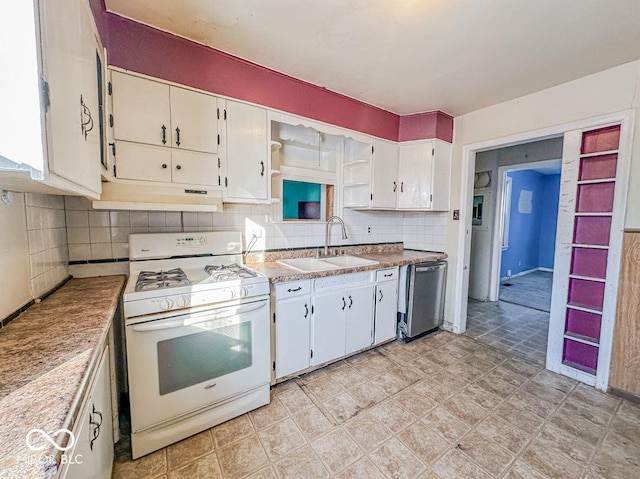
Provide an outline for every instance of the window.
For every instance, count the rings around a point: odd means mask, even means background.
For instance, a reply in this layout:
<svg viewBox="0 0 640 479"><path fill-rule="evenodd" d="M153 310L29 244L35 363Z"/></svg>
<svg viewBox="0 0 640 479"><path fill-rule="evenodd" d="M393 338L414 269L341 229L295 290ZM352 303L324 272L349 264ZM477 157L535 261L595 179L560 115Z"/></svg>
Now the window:
<svg viewBox="0 0 640 479"><path fill-rule="evenodd" d="M333 185L306 182L290 180L283 180L282 189L282 218L286 221L304 220L309 221L323 221L333 214Z"/></svg>

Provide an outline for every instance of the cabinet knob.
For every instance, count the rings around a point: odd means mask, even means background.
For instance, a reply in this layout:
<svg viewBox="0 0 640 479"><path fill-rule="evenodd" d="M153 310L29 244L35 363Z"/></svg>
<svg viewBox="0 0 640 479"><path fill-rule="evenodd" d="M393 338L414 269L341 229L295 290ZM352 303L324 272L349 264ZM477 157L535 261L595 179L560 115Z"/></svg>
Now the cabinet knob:
<svg viewBox="0 0 640 479"><path fill-rule="evenodd" d="M181 165L176 165L176 169L179 170L181 169Z"/></svg>
<svg viewBox="0 0 640 479"><path fill-rule="evenodd" d="M164 163L160 166L164 169L168 168L167 167L167 164L165 163Z"/></svg>

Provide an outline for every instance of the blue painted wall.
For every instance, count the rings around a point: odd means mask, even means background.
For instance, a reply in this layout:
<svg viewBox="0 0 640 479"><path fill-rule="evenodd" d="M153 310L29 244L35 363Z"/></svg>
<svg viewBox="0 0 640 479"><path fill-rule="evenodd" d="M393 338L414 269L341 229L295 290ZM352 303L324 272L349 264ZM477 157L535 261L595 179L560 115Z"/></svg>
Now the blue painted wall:
<svg viewBox="0 0 640 479"><path fill-rule="evenodd" d="M298 202L303 201L321 201L321 184L285 180L283 183L283 196L284 200L283 205L283 219L298 219Z"/></svg>
<svg viewBox="0 0 640 479"><path fill-rule="evenodd" d="M512 178L512 187L509 242L509 247L502 251L501 277L507 276L507 270L511 270L511 275L540 267L553 268L559 188L559 175L545 175L529 170L510 172L508 176ZM519 200L523 190L532 191L532 207L530 213L519 212Z"/></svg>
<svg viewBox="0 0 640 479"><path fill-rule="evenodd" d="M543 176L544 187L543 190L543 204L542 209L543 213L541 223L539 250L539 266L552 269L554 265L555 241L557 227L558 207L560 187L560 174L548 175Z"/></svg>

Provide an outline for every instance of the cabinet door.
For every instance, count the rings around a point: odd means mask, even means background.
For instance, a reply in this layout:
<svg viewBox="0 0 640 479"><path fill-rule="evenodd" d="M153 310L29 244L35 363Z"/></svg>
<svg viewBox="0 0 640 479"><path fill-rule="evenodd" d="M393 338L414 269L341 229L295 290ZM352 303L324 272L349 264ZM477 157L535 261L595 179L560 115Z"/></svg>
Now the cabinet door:
<svg viewBox="0 0 640 479"><path fill-rule="evenodd" d="M208 153L218 153L218 99L214 96L185 89L171 86L170 91L171 119L171 147Z"/></svg>
<svg viewBox="0 0 640 479"><path fill-rule="evenodd" d="M372 207L375 208L395 209L397 204L398 176L398 146L396 143L375 139L374 144L372 186Z"/></svg>
<svg viewBox="0 0 640 479"><path fill-rule="evenodd" d="M169 85L122 73L113 70L112 75L112 104L114 119L114 137L119 140L124 140L158 146L171 146L172 133L170 120Z"/></svg>
<svg viewBox="0 0 640 479"><path fill-rule="evenodd" d="M305 369L310 366L310 337L311 303L310 296L304 296L293 299L276 302L276 379Z"/></svg>
<svg viewBox="0 0 640 479"><path fill-rule="evenodd" d="M225 183L227 187L225 194L227 199L248 200L259 200L266 201L268 197L268 182L270 173L267 165L268 155L267 120L267 113L264 109L236 102L228 101L226 107L227 117L226 124L227 132L226 179Z"/></svg>
<svg viewBox="0 0 640 479"><path fill-rule="evenodd" d="M110 479L114 454L109 365L109 351L107 347L100 361L92 388L79 419L79 427L76 431L76 444L73 454L74 461L79 463L70 465L66 472L60 475L66 479Z"/></svg>
<svg viewBox="0 0 640 479"><path fill-rule="evenodd" d="M162 148L133 143L119 141L116 145L116 178L160 182L171 182L171 150L167 148Z"/></svg>
<svg viewBox="0 0 640 479"><path fill-rule="evenodd" d="M317 296L314 299L314 312L312 320L312 347L313 355L312 360L312 365L317 365L345 355L345 321L347 305L347 294L344 292L337 292L332 294Z"/></svg>
<svg viewBox="0 0 640 479"><path fill-rule="evenodd" d="M87 3L80 0L65 0L54 5L50 2L42 2L42 34L44 74L49 86L49 107L47 113L47 132L49 169L56 174L99 194L100 190L100 155L97 146L98 136L97 79L96 72L96 42ZM91 118L95 124L91 129Z"/></svg>
<svg viewBox="0 0 640 479"><path fill-rule="evenodd" d="M373 301L374 285L368 285L361 287L352 289L347 292L346 341L346 354L365 348L371 345L373 341L373 334L374 306Z"/></svg>
<svg viewBox="0 0 640 479"><path fill-rule="evenodd" d="M171 153L172 161L172 170L171 174L173 183L179 183L199 185L203 185L218 186L218 178L217 157L214 155L173 149Z"/></svg>
<svg viewBox="0 0 640 479"><path fill-rule="evenodd" d="M397 314L397 281L390 281L376 285L375 304L375 327L374 345L393 338L396 336Z"/></svg>
<svg viewBox="0 0 640 479"><path fill-rule="evenodd" d="M398 208L403 209L427 209L431 207L432 184L433 154L433 143L431 142L405 144L400 146L399 163L399 174L400 188L398 198Z"/></svg>

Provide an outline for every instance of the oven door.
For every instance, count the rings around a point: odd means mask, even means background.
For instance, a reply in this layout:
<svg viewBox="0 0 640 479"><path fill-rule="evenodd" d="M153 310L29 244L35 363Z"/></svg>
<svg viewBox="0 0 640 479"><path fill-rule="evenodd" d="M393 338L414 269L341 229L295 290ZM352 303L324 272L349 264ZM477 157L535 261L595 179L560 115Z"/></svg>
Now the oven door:
<svg viewBox="0 0 640 479"><path fill-rule="evenodd" d="M257 301L237 302L223 306L180 315L166 316L146 322L127 324L126 331L131 409L132 431L137 432L193 412L268 383L270 379L270 338L268 300L263 298Z"/></svg>

